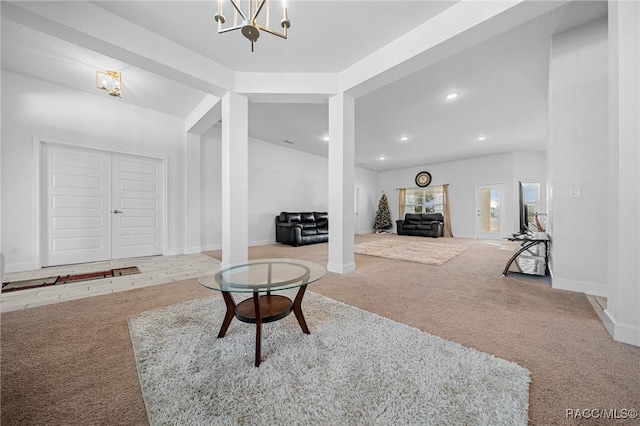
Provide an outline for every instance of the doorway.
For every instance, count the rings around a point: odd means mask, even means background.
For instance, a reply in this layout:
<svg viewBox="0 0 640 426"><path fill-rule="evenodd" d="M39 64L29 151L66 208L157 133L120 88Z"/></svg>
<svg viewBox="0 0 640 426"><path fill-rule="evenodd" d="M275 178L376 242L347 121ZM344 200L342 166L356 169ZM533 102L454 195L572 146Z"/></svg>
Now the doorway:
<svg viewBox="0 0 640 426"><path fill-rule="evenodd" d="M504 222L504 215L503 184L493 184L489 185L476 185L476 239L499 239L503 236Z"/></svg>
<svg viewBox="0 0 640 426"><path fill-rule="evenodd" d="M41 157L42 172L41 199L41 266L51 266L163 254L164 242L164 168L162 159L44 142Z"/></svg>

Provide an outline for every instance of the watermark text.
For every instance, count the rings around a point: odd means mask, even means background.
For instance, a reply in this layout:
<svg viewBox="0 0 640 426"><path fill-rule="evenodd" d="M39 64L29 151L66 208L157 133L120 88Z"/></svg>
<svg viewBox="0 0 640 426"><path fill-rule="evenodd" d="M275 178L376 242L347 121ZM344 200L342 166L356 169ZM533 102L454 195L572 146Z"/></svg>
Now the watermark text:
<svg viewBox="0 0 640 426"><path fill-rule="evenodd" d="M565 418L570 419L592 419L615 420L637 419L638 415L638 411L636 409L620 408L597 408L589 409L567 408L565 412Z"/></svg>

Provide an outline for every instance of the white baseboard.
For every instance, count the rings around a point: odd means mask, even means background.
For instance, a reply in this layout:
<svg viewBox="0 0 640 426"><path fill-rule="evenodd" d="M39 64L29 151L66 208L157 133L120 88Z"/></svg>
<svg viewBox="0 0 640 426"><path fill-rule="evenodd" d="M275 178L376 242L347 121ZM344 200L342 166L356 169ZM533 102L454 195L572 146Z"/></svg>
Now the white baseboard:
<svg viewBox="0 0 640 426"><path fill-rule="evenodd" d="M168 256L185 254L184 250L175 248L173 249L168 249L164 250L163 255Z"/></svg>
<svg viewBox="0 0 640 426"><path fill-rule="evenodd" d="M328 263L327 266L327 271L340 274L344 274L354 272L356 269L356 265L355 263L345 264L336 264Z"/></svg>
<svg viewBox="0 0 640 426"><path fill-rule="evenodd" d="M264 245L275 244L275 240L263 240L259 241L253 241L248 243L248 246L260 246ZM222 248L222 244L213 244L209 245L206 245L201 247L201 251L208 251L221 250Z"/></svg>
<svg viewBox="0 0 640 426"><path fill-rule="evenodd" d="M615 332L615 322L610 313L605 308L602 312L602 321L606 329L612 337L614 336Z"/></svg>
<svg viewBox="0 0 640 426"><path fill-rule="evenodd" d="M607 297L607 286L603 283L599 283L582 281L553 277L552 280L552 288L557 289L583 293L596 296Z"/></svg>
<svg viewBox="0 0 640 426"><path fill-rule="evenodd" d="M622 324L616 321L609 311L605 309L603 322L607 330L614 340L620 342L640 347L640 326L635 326L627 324Z"/></svg>
<svg viewBox="0 0 640 426"><path fill-rule="evenodd" d="M5 265L4 274L9 273L27 271L40 269L40 265L36 266L33 262L20 262L16 263L6 263Z"/></svg>
<svg viewBox="0 0 640 426"><path fill-rule="evenodd" d="M202 247L200 246L196 246L198 247L188 247L184 249L184 254L194 254L202 252Z"/></svg>
<svg viewBox="0 0 640 426"><path fill-rule="evenodd" d="M464 234L460 234L456 233L455 235L454 233L454 237L461 238L473 239L477 239L475 234L471 235Z"/></svg>
<svg viewBox="0 0 640 426"><path fill-rule="evenodd" d="M261 246L266 245L275 244L275 240L261 240L257 241L253 241L248 243L249 246Z"/></svg>

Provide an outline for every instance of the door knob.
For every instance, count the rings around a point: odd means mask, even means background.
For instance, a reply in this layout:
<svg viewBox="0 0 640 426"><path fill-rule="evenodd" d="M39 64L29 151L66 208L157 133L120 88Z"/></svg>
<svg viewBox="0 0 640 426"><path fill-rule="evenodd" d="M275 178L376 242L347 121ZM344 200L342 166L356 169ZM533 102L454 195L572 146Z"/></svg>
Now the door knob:
<svg viewBox="0 0 640 426"><path fill-rule="evenodd" d="M118 210L114 210L111 212L115 214L119 214L123 213L122 211Z"/></svg>

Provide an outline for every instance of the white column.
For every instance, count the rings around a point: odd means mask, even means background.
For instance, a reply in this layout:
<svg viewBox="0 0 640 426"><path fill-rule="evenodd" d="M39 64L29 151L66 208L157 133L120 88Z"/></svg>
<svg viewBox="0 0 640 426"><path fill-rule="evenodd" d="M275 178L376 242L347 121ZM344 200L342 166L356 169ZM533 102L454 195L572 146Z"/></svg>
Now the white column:
<svg viewBox="0 0 640 426"><path fill-rule="evenodd" d="M201 188L201 137L190 133L186 133L185 160L186 187L185 194L185 253L199 253L202 249L202 214L201 201L202 197Z"/></svg>
<svg viewBox="0 0 640 426"><path fill-rule="evenodd" d="M228 92L222 99L222 147L221 151L222 161L221 167L222 177L221 199L222 209L222 264L228 264L248 261L248 101L246 97L233 92Z"/></svg>
<svg viewBox="0 0 640 426"><path fill-rule="evenodd" d="M355 107L355 103L353 98L341 93L329 99L329 132L328 189L329 237L327 271L341 274L355 271L354 254L354 195Z"/></svg>
<svg viewBox="0 0 640 426"><path fill-rule="evenodd" d="M609 121L610 125L609 134L610 151L609 172L610 183L609 192L610 219L608 253L608 270L609 292L607 302L605 325L615 340L640 346L640 174L638 167L640 160L640 92L640 2L610 1L609 6Z"/></svg>

